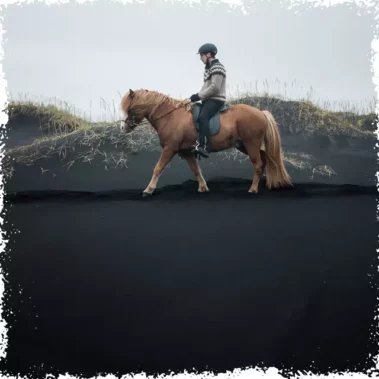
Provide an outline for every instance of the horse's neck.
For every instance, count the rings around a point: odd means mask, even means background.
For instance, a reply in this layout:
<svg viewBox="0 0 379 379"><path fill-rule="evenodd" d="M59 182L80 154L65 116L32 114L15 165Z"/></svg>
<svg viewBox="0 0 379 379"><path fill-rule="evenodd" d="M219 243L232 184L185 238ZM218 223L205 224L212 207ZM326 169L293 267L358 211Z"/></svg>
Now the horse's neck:
<svg viewBox="0 0 379 379"><path fill-rule="evenodd" d="M172 113L172 111L175 107L175 104L173 104L165 102L166 103L163 103L158 106L153 106L152 109L149 113L148 120L153 127L158 131L165 122L165 117Z"/></svg>

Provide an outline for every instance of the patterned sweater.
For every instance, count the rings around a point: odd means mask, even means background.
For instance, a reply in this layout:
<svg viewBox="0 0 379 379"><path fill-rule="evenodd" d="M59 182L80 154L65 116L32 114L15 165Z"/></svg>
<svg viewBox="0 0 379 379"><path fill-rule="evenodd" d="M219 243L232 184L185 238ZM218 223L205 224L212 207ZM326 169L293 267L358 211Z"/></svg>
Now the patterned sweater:
<svg viewBox="0 0 379 379"><path fill-rule="evenodd" d="M198 94L201 100L214 99L222 101L226 101L226 71L224 66L220 63L218 59L214 59L211 63L210 66L205 68L204 77L204 83L201 89Z"/></svg>

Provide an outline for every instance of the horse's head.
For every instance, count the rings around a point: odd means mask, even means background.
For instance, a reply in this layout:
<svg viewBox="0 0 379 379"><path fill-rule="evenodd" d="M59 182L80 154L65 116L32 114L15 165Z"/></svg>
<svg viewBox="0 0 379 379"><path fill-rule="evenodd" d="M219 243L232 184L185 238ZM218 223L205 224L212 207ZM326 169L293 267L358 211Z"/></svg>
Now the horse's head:
<svg viewBox="0 0 379 379"><path fill-rule="evenodd" d="M121 107L124 119L121 121L120 126L121 132L128 133L132 132L135 128L137 126L141 123L145 116L141 109L141 107L136 105L142 105L136 100L140 100L138 98L139 94L130 89L128 94L124 96L121 102Z"/></svg>

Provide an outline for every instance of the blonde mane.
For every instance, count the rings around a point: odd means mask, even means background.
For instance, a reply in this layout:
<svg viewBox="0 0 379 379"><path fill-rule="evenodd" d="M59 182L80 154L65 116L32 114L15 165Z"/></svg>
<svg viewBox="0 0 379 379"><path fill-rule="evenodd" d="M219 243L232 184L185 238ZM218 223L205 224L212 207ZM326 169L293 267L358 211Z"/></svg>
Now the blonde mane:
<svg viewBox="0 0 379 379"><path fill-rule="evenodd" d="M121 102L122 111L126 112L130 103L132 103L133 110L138 114L142 114L148 109L150 110L149 115L150 117L157 109L157 108L166 103L169 105L172 105L176 107L180 107L184 106L183 109L188 113L191 109L191 103L186 104L189 100L181 100L170 97L164 94L160 93L156 91L151 91L143 89L134 91L134 98L130 100L129 92L124 96Z"/></svg>

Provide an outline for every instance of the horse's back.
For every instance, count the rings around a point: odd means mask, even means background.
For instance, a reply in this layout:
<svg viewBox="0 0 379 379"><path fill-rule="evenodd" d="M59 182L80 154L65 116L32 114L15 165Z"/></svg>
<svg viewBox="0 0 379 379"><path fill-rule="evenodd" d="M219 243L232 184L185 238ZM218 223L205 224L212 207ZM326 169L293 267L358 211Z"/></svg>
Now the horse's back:
<svg viewBox="0 0 379 379"><path fill-rule="evenodd" d="M262 111L258 108L252 105L241 103L236 103L238 104L229 105L228 107L228 111L245 111L257 113Z"/></svg>
<svg viewBox="0 0 379 379"><path fill-rule="evenodd" d="M229 105L227 110L220 114L221 118L222 119L226 119L230 118L237 119L242 119L240 118L247 119L245 118L254 119L265 120L265 117L261 109L251 105L240 103L236 103L238 104Z"/></svg>

